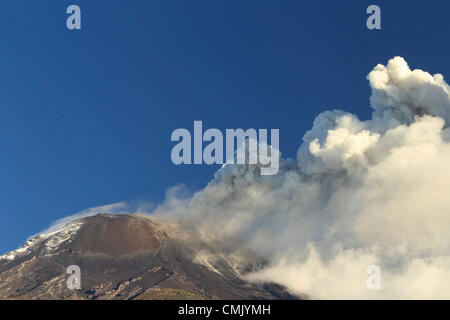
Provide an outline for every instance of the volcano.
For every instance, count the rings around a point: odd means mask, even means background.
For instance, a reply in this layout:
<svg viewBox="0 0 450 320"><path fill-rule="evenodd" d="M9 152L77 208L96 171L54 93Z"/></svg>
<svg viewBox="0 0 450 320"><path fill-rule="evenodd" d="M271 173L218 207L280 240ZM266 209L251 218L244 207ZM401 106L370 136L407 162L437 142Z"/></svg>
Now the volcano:
<svg viewBox="0 0 450 320"><path fill-rule="evenodd" d="M243 277L247 273L260 269L266 265L266 261L248 250L232 248L219 244L212 244L205 240L192 228L174 222L141 215L121 215L99 214L76 220L55 231L40 234L28 240L21 249L0 256L0 299L149 299L298 299L282 287L272 283L257 284L246 282ZM66 273L67 268L73 265L79 266L81 273L81 289L69 289L66 282L70 274Z"/></svg>

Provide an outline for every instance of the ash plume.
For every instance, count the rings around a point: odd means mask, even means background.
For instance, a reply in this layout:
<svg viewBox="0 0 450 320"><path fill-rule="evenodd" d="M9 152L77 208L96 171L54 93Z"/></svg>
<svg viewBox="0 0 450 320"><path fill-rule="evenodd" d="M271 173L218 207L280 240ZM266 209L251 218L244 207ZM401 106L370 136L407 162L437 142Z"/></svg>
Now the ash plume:
<svg viewBox="0 0 450 320"><path fill-rule="evenodd" d="M325 111L316 118L312 127L305 135L297 153L297 160L281 158L279 174L272 176L261 176L256 165L227 165L219 170L212 181L202 190L187 198L178 197L175 188L169 191L165 202L154 211L155 215L177 218L197 226L206 239L216 240L241 239L243 243L269 259L272 266L247 276L251 281L273 281L284 285L294 292L306 294L313 298L385 298L389 299L450 298L450 203L448 196L450 189L450 110L449 87L441 74L432 75L422 70L411 70L403 57L394 57L386 66L379 64L369 73L368 78L372 92L370 99L373 114L370 120L362 121L355 115L339 110ZM380 266L382 274L382 290L370 290L366 288L367 267L374 264Z"/></svg>

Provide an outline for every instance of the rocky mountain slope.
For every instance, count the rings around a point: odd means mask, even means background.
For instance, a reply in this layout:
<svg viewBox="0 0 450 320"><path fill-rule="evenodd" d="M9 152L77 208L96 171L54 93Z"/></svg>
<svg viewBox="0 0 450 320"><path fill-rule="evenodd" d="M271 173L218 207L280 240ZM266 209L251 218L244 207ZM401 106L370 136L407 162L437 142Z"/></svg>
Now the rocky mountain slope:
<svg viewBox="0 0 450 320"><path fill-rule="evenodd" d="M185 229L177 224L140 215L118 215L101 214L74 221L56 231L36 236L27 241L23 248L0 256L0 299L296 299L279 286L274 284L252 284L242 280L242 275L265 264L264 260L247 251L239 253L235 250L228 250L225 246L207 244L195 231ZM65 272L69 265L78 265L81 271L81 289L68 289L66 282L70 275Z"/></svg>

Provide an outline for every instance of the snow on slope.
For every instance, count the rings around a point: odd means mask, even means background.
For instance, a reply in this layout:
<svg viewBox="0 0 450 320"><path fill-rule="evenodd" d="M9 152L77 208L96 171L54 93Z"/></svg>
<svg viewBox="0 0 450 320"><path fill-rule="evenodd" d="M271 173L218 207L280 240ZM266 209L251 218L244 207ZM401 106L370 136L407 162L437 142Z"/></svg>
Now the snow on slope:
<svg viewBox="0 0 450 320"><path fill-rule="evenodd" d="M37 249L40 244L44 244L40 255L50 255L58 249L61 244L67 241L70 241L70 238L79 230L83 223L81 220L76 220L57 230L49 233L42 233L35 236L27 240L24 245L20 248L16 250L6 253L0 256L0 260L12 261L19 257L25 256Z"/></svg>

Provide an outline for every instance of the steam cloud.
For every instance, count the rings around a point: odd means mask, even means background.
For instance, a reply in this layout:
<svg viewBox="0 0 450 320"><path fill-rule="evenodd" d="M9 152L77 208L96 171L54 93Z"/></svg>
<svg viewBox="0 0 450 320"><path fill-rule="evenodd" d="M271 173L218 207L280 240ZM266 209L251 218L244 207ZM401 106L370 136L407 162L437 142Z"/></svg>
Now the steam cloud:
<svg viewBox="0 0 450 320"><path fill-rule="evenodd" d="M450 139L450 110L449 87L441 74L432 75L421 70L411 70L403 58L395 57L386 65L377 65L368 76L372 92L370 100L374 112L371 120L362 121L352 114L337 110L324 112L317 117L311 130L306 133L297 154L297 160L281 159L279 173L274 176L261 176L256 165L229 165L219 170L206 188L187 198L179 197L175 189L169 190L166 201L153 213L164 216L171 215L198 225L205 238L216 239L238 238L270 260L272 266L247 276L252 281L273 281L283 284L293 291L306 294L313 298L385 298L389 299L450 298ZM367 267L374 264L381 267L381 290L370 290L366 287Z"/></svg>

